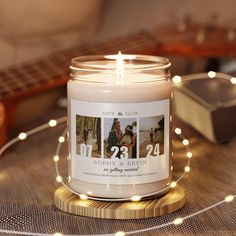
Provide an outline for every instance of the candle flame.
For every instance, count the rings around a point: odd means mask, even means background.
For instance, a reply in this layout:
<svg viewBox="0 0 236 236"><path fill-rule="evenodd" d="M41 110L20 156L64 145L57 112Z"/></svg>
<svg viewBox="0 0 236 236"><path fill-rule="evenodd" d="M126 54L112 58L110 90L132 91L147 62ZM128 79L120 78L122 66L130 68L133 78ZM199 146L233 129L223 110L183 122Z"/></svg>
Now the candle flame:
<svg viewBox="0 0 236 236"><path fill-rule="evenodd" d="M124 62L122 53L119 51L116 57L116 63L117 79L117 84L122 84L124 83L123 79L124 81Z"/></svg>
<svg viewBox="0 0 236 236"><path fill-rule="evenodd" d="M123 69L124 61L123 60L123 56L120 50L117 55L116 62L117 60L117 69L121 68L122 69Z"/></svg>
<svg viewBox="0 0 236 236"><path fill-rule="evenodd" d="M114 60L116 61L116 84L123 84L124 82L124 72L125 74L124 65L124 60L133 60L137 57L136 55L128 54L122 54L120 50L118 53L119 54L111 55L107 55L103 56L107 59Z"/></svg>

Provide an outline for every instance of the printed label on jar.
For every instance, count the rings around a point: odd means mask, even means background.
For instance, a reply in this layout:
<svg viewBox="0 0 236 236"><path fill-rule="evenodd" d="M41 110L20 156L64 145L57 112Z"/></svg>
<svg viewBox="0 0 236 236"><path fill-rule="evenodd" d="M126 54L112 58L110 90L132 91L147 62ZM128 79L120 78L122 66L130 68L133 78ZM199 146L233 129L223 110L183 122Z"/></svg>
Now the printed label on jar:
<svg viewBox="0 0 236 236"><path fill-rule="evenodd" d="M71 99L71 126L70 130L71 146L71 177L85 182L105 184L117 184L121 185L128 184L140 184L153 182L168 178L169 174L169 113L170 103L169 99L159 101L139 103L100 103L79 101Z"/></svg>

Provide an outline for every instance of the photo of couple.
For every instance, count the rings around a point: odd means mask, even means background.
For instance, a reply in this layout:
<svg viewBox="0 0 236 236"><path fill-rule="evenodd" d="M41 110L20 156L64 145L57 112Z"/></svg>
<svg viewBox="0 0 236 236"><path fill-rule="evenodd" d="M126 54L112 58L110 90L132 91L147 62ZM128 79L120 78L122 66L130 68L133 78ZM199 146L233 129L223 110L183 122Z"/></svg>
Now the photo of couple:
<svg viewBox="0 0 236 236"><path fill-rule="evenodd" d="M157 156L164 154L164 124L165 124L163 115L159 116L150 117L140 118L139 122L140 130L139 134L140 146L140 157Z"/></svg>
<svg viewBox="0 0 236 236"><path fill-rule="evenodd" d="M76 118L76 153L79 155L89 157L95 157L100 158L101 156L101 118L94 117L90 117L77 115Z"/></svg>
<svg viewBox="0 0 236 236"><path fill-rule="evenodd" d="M137 147L137 120L133 118L119 118L121 119L116 118L112 119L108 118L104 120L104 157L107 158L137 158L137 153L136 155Z"/></svg>

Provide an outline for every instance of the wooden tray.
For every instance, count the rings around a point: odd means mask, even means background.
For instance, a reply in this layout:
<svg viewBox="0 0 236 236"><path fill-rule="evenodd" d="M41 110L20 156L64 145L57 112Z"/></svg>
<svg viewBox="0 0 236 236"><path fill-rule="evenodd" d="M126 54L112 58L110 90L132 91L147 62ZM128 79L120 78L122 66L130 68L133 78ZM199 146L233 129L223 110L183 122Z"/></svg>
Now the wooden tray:
<svg viewBox="0 0 236 236"><path fill-rule="evenodd" d="M54 194L54 202L57 208L68 213L84 216L90 217L112 219L134 219L147 218L159 216L167 214L176 211L184 206L185 202L185 194L183 188L179 186L178 186L165 195L159 198L155 198L147 200L143 200L138 202L109 202L89 200L82 200L76 195L72 193L64 187L61 187L56 190Z"/></svg>

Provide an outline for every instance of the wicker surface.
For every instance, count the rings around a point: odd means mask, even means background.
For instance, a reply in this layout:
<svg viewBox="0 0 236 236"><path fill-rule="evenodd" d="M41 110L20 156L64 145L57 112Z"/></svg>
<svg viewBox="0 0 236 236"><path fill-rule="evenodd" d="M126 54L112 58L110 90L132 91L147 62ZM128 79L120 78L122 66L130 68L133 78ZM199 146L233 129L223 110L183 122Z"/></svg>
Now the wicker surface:
<svg viewBox="0 0 236 236"><path fill-rule="evenodd" d="M186 136L190 139L191 149L193 153L192 164L192 170L184 179L181 183L184 186L186 194L186 205L180 210L176 212L165 216L147 219L137 220L111 220L99 219L70 215L62 212L52 205L54 191L60 185L55 182L55 173L52 158L56 147L57 139L65 127L59 127L45 131L32 137L28 140L14 146L0 160L0 229L13 229L51 233L58 231L69 234L82 234L111 233L120 230L124 231L138 229L159 224L173 220L178 216L183 216L187 215L222 199L225 195L236 192L236 175L235 171L236 163L236 138L226 145L214 144L209 142L190 128L182 124L177 124L182 127ZM236 203L234 202L216 208L186 221L182 225L176 226L169 226L163 229L141 234L145 235L236 235ZM185 150L180 141L175 140L174 145L175 155L174 162L175 172L174 177L178 176L183 169L186 159L184 155ZM48 118L59 117L66 112L56 110L48 115ZM60 163L62 171L66 172L66 162L65 160ZM44 118L38 120L38 124L48 120ZM30 128L37 124L30 124ZM66 148L62 151L66 152Z"/></svg>

